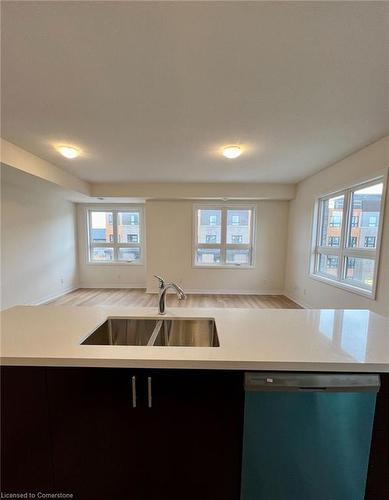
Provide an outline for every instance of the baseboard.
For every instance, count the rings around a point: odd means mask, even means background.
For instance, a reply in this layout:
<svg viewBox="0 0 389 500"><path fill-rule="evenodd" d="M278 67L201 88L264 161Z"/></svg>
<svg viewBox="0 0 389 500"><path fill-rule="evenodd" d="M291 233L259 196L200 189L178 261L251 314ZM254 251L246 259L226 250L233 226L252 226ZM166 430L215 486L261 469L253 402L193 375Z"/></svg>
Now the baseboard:
<svg viewBox="0 0 389 500"><path fill-rule="evenodd" d="M36 301L32 302L26 305L31 305L36 306L45 304L63 296L73 291L77 290L80 286L72 286L74 287L69 287L65 289L61 290L62 291L55 294L49 295Z"/></svg>
<svg viewBox="0 0 389 500"><path fill-rule="evenodd" d="M283 292L283 295L297 304L301 307L305 309L312 309L312 306L296 298L292 295L285 292Z"/></svg>
<svg viewBox="0 0 389 500"><path fill-rule="evenodd" d="M272 295L276 296L285 294L281 291L275 290L270 291L266 290L242 290L220 289L221 290L190 289L184 288L185 293L195 295L199 294L204 295L268 295ZM158 293L156 289L146 289L146 293L153 294ZM168 290L168 293L175 293L174 290Z"/></svg>
<svg viewBox="0 0 389 500"><path fill-rule="evenodd" d="M78 287L76 288L95 289L99 289L97 288L106 289L116 289L114 288L121 289L146 289L146 284L127 284L113 283L109 283L103 282L105 283L96 283L92 284L80 283Z"/></svg>

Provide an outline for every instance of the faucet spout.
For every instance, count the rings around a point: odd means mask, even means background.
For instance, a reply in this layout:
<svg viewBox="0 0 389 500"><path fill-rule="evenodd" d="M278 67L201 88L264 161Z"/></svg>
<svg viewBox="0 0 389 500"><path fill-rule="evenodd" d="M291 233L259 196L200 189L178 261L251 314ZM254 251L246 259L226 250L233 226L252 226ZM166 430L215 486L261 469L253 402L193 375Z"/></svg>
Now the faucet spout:
<svg viewBox="0 0 389 500"><path fill-rule="evenodd" d="M174 289L177 295L179 300L183 300L187 298L184 291L180 286L175 283L167 283L161 278L156 276L159 280L159 290L158 313L160 315L166 315L166 293L170 288Z"/></svg>

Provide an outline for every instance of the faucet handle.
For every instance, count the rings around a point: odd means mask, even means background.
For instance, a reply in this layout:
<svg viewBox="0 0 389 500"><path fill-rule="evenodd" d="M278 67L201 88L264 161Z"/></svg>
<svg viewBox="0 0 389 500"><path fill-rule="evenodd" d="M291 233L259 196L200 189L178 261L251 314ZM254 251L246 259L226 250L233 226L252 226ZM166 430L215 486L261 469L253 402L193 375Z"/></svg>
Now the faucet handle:
<svg viewBox="0 0 389 500"><path fill-rule="evenodd" d="M157 275L155 275L153 276L159 280L159 288L164 288L165 284L165 280L161 277Z"/></svg>

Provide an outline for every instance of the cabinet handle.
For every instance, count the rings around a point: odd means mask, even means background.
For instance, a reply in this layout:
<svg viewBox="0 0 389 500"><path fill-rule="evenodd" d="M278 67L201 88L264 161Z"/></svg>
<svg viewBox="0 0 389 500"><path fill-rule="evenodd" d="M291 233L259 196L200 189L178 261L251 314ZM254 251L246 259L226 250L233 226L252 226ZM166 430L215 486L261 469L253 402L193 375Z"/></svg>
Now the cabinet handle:
<svg viewBox="0 0 389 500"><path fill-rule="evenodd" d="M148 407L151 408L152 406L152 378L150 377L148 377Z"/></svg>
<svg viewBox="0 0 389 500"><path fill-rule="evenodd" d="M136 377L134 376L132 376L132 404L133 408L136 408L136 400L137 396L136 391Z"/></svg>

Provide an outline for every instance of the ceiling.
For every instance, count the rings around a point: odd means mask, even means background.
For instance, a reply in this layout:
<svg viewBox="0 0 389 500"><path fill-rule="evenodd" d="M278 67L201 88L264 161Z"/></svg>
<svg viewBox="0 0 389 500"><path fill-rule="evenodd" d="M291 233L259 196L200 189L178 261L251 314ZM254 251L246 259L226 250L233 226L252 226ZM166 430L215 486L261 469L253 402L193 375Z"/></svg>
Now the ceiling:
<svg viewBox="0 0 389 500"><path fill-rule="evenodd" d="M389 39L389 4L385 2L35 2L2 1L2 137L90 182L156 181L195 182L296 182L389 133ZM54 150L53 144L66 142L80 147L84 153L77 160L65 160ZM237 160L228 160L220 156L220 147L232 143L240 143L245 153Z"/></svg>

